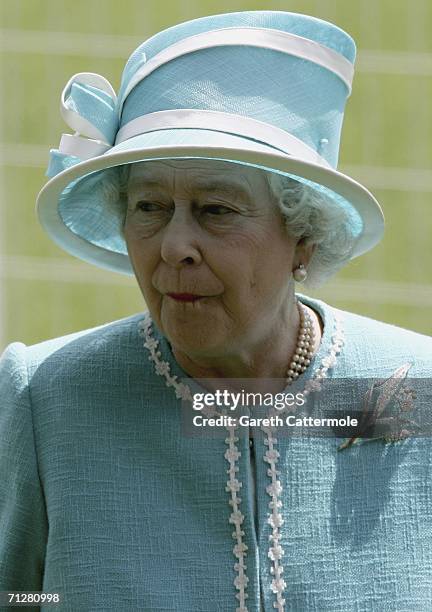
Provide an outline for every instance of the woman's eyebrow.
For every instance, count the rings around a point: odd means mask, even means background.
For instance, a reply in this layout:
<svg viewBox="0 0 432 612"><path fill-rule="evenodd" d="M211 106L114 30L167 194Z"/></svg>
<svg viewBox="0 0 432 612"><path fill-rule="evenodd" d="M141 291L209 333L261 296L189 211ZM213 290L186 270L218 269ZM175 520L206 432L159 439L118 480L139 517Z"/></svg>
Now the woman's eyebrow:
<svg viewBox="0 0 432 612"><path fill-rule="evenodd" d="M251 199L251 192L246 186L236 181L237 182L213 179L199 179L193 183L200 191L228 193L238 195L245 199Z"/></svg>
<svg viewBox="0 0 432 612"><path fill-rule="evenodd" d="M164 184L156 179L152 179L140 178L136 177L136 178L130 180L128 184L128 190L139 189L143 189L156 188L160 190L165 189Z"/></svg>

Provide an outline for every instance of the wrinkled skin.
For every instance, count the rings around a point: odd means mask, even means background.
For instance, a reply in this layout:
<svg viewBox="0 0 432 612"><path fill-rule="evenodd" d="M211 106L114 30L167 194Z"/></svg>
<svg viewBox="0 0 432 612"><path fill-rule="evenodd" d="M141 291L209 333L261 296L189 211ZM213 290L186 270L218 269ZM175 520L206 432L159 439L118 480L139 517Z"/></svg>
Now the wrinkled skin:
<svg viewBox="0 0 432 612"><path fill-rule="evenodd" d="M177 361L190 375L205 377L285 377L288 361L295 347L299 318L295 304L292 271L301 263L307 265L314 248L289 235L279 208L272 199L265 177L255 169L225 162L202 160L169 160L137 163L131 167L127 191L128 207L124 228L128 251L137 280L153 320L169 341ZM205 298L192 302L179 302L166 294L170 292L199 294ZM319 334L319 322L315 313L316 330Z"/></svg>

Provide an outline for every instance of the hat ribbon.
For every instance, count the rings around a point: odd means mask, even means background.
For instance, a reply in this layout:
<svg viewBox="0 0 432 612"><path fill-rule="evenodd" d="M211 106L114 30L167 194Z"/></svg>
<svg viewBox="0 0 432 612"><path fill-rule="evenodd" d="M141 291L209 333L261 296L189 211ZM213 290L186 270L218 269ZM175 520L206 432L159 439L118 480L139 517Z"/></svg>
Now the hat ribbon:
<svg viewBox="0 0 432 612"><path fill-rule="evenodd" d="M103 154L113 146L118 127L117 96L109 81L102 76L94 73L76 73L68 82L64 88L61 96L60 111L63 118L70 127L75 130L75 134L63 134L60 141L59 148L50 150L50 160L46 175L52 177L64 170L87 159Z"/></svg>
<svg viewBox="0 0 432 612"><path fill-rule="evenodd" d="M78 73L70 79L62 92L60 110L65 122L75 130L75 134L63 134L58 149L50 149L50 161L46 174L51 177L81 162L107 153L113 146L136 136L150 132L168 129L196 129L217 131L254 140L258 143L269 146L285 154L326 167L332 167L320 154L323 148L328 142L326 138L321 138L315 149L290 133L269 123L236 114L202 109L177 109L153 112L136 118L118 130L118 114L117 97L110 83L102 76L92 73Z"/></svg>

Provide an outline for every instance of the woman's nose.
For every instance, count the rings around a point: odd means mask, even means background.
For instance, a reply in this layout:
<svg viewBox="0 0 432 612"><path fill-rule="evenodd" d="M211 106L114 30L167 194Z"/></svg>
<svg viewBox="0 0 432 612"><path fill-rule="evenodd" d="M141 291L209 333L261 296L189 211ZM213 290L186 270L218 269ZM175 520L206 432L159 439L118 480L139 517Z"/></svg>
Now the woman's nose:
<svg viewBox="0 0 432 612"><path fill-rule="evenodd" d="M161 258L168 264L176 268L188 265L198 265L202 262L202 257L198 241L198 233L199 229L193 215L187 215L184 211L180 212L175 211L163 231L161 247Z"/></svg>

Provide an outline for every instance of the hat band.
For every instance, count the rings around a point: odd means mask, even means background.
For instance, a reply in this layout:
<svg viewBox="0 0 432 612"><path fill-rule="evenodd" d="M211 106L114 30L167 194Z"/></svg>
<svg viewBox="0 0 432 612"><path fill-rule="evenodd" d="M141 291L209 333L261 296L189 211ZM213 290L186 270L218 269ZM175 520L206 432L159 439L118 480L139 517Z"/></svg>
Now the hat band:
<svg viewBox="0 0 432 612"><path fill-rule="evenodd" d="M281 52L311 61L327 69L335 74L344 82L348 89L348 94L350 96L354 71L353 64L345 57L332 49L317 42L294 34L275 29L251 27L247 28L226 28L209 31L188 37L170 46L158 53L150 59L137 71L128 84L119 103L119 110L120 114L126 98L131 91L138 83L155 70L171 60L192 52L219 46L249 46L263 48Z"/></svg>
<svg viewBox="0 0 432 612"><path fill-rule="evenodd" d="M222 132L254 140L277 149L288 155L329 168L332 167L318 152L290 133L271 124L240 115L216 111L189 109L179 109L175 110L158 111L139 117L131 121L120 129L116 138L116 145L139 135L154 131L173 129L198 129ZM326 142L324 138L322 144Z"/></svg>

